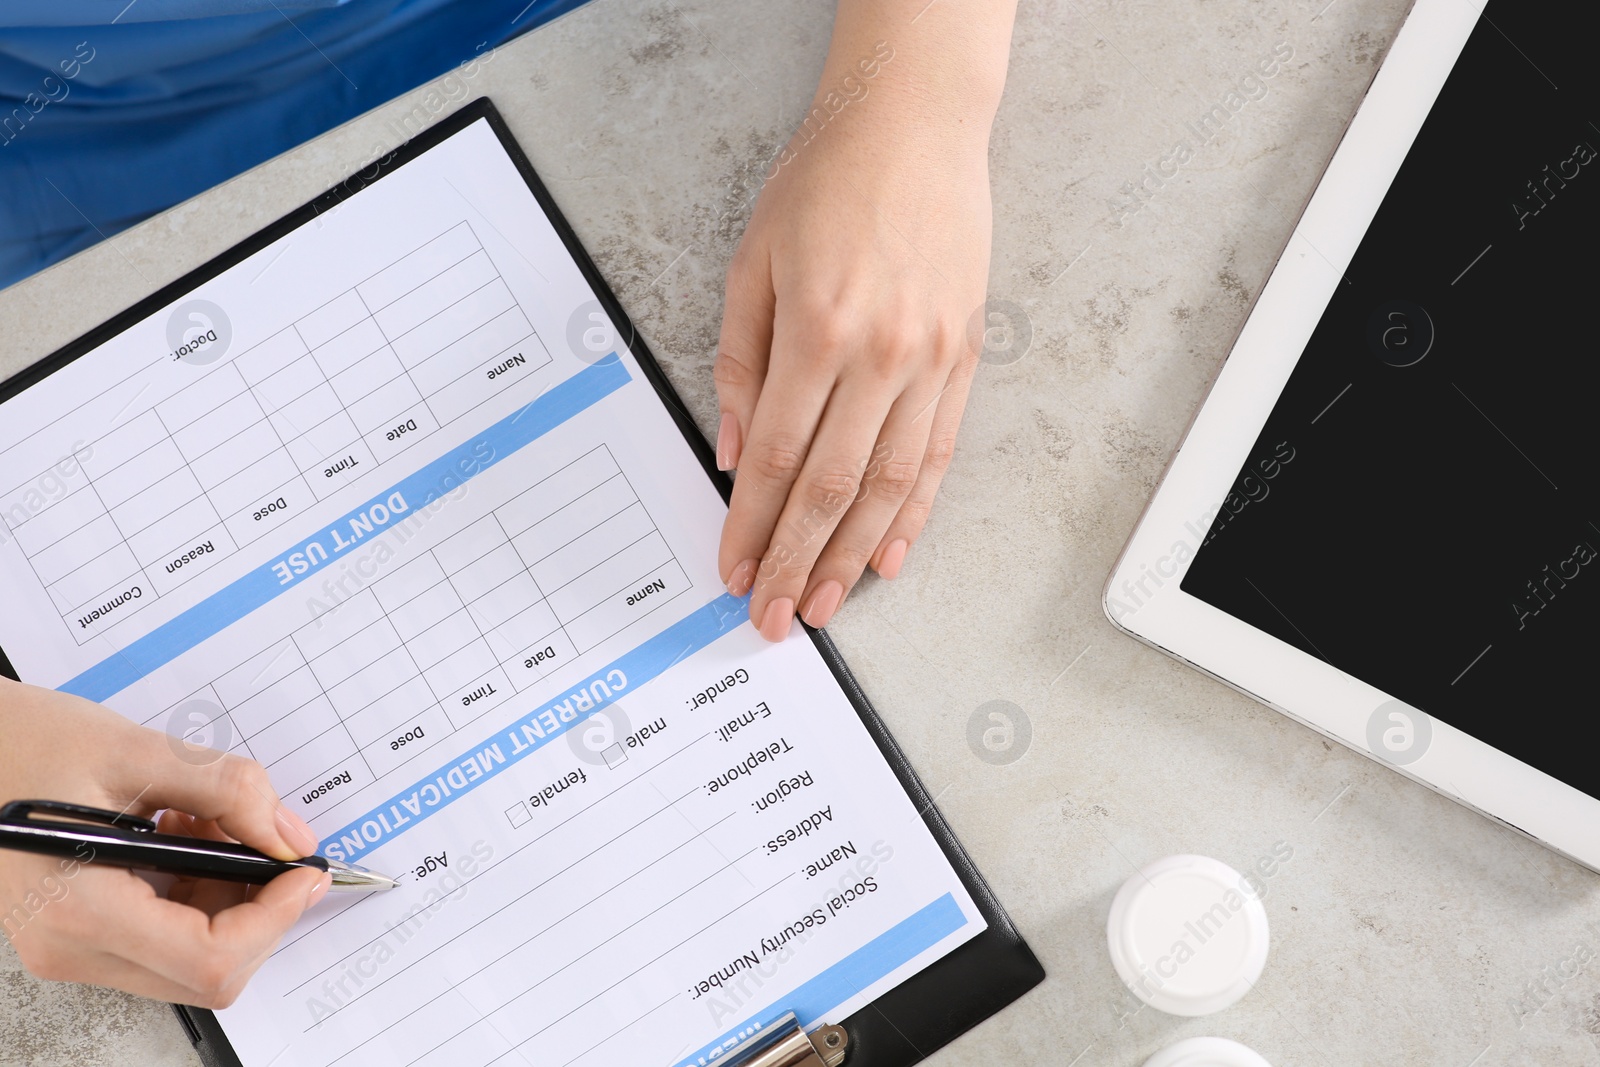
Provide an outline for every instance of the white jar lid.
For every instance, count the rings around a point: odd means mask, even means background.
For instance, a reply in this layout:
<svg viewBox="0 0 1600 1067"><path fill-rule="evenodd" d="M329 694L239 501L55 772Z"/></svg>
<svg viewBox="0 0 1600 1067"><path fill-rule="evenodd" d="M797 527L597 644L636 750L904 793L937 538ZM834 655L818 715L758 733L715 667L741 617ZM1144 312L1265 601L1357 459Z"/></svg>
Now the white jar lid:
<svg viewBox="0 0 1600 1067"><path fill-rule="evenodd" d="M1107 924L1108 947L1115 970L1134 995L1158 1010L1181 1016L1204 1016L1232 1005L1251 988L1262 972L1268 955L1269 935L1265 908L1241 874L1217 860L1197 855L1178 855L1155 861L1126 881L1113 900Z"/></svg>
<svg viewBox="0 0 1600 1067"><path fill-rule="evenodd" d="M1246 1046L1227 1039L1212 1037L1201 1037L1184 1040L1167 1047L1145 1062L1144 1067L1271 1067L1267 1060Z"/></svg>

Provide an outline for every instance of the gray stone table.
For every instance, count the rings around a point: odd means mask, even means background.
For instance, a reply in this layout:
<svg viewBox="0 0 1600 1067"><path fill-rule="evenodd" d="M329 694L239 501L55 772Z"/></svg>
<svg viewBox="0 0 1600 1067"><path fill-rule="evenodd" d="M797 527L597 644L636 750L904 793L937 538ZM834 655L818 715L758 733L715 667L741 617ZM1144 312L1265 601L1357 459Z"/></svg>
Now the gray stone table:
<svg viewBox="0 0 1600 1067"><path fill-rule="evenodd" d="M996 225L990 291L1025 310L1033 336L1023 359L979 368L956 461L930 525L899 582L864 581L832 632L962 839L1051 973L1047 984L932 1059L938 1067L1003 1063L1133 1066L1178 1037L1213 1033L1245 1041L1279 1067L1396 1063L1456 1067L1600 1061L1600 975L1567 967L1578 946L1600 948L1594 876L1113 631L1099 607L1102 582L1405 14L1406 0L1023 0L991 157ZM501 50L469 80L471 94L491 94L707 434L714 431L713 360L724 272L766 162L803 115L826 48L830 0L601 0ZM0 294L0 374L15 372L341 179L447 101L422 89ZM1282 842L1293 854L1265 885L1274 945L1257 989L1222 1014L1192 1021L1136 1009L1107 960L1103 927L1112 893L1137 866L1172 852L1202 852L1244 868ZM38 983L0 948L0 1063L189 1065L195 1060L167 1007L100 990ZM1174 178L1150 182L1136 212L1123 191L1280 43L1294 56ZM973 712L997 699L1022 709L1032 734L1005 765L979 760L966 739Z"/></svg>

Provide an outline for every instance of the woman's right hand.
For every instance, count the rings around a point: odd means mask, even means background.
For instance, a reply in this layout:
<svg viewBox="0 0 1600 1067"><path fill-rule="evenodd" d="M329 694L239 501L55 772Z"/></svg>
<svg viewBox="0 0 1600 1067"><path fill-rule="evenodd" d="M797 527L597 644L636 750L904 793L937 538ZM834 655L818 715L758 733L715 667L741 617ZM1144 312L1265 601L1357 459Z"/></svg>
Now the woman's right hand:
<svg viewBox="0 0 1600 1067"><path fill-rule="evenodd" d="M162 896L149 881L127 870L17 852L0 851L0 923L28 970L43 978L108 986L160 1000L214 1009L229 1006L303 912L326 893L330 876L308 869L284 874L263 888L181 878ZM281 860L312 855L318 842L307 824L283 807L259 763L192 748L80 698L0 679L0 801L39 799L72 802L146 817L161 810L160 831L241 842Z"/></svg>

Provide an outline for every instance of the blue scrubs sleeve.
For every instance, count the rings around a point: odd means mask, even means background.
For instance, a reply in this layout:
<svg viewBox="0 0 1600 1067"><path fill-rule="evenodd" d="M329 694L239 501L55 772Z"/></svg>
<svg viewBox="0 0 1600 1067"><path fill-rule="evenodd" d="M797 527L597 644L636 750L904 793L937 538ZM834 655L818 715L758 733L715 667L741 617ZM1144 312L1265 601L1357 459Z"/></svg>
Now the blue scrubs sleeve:
<svg viewBox="0 0 1600 1067"><path fill-rule="evenodd" d="M0 0L0 287L6 286L454 69L444 88L455 99L479 94L471 81L488 64L507 61L493 50L520 33L579 5L580 0L141 0Z"/></svg>

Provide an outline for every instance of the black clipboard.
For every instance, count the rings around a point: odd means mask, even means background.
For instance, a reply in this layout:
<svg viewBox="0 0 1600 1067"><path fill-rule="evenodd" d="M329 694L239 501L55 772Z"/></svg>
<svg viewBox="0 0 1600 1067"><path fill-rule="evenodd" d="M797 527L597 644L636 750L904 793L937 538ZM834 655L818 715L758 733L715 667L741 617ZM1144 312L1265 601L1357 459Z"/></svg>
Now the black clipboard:
<svg viewBox="0 0 1600 1067"><path fill-rule="evenodd" d="M826 632L804 628L986 921L987 929L842 1022L850 1040L847 1067L910 1067L1016 1000L1046 977L1043 968L954 835ZM477 121L485 119L514 164L686 440L726 502L733 482L716 466L715 455L490 100L481 96L321 195L1 384L0 401L10 398L207 281L303 225ZM213 1012L182 1006L174 1008L202 1060L213 1067L242 1067ZM17 680L11 664L0 649L0 673Z"/></svg>

